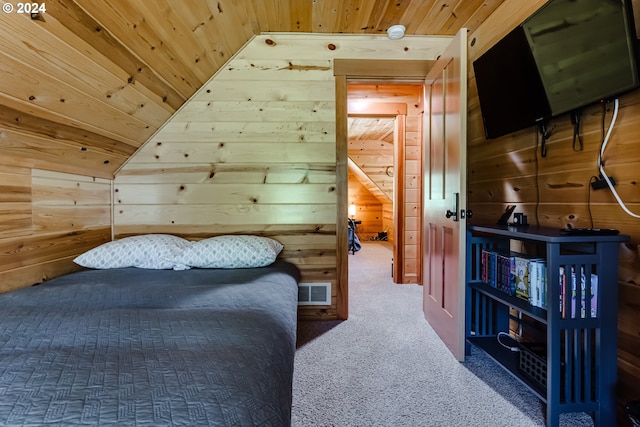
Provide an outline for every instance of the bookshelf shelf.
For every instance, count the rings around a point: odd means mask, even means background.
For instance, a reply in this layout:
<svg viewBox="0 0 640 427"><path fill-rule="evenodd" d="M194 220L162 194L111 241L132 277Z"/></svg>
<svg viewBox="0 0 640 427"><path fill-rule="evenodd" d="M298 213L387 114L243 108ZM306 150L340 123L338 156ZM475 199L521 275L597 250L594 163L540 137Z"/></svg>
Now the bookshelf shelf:
<svg viewBox="0 0 640 427"><path fill-rule="evenodd" d="M531 380L519 370L519 356L517 352L513 352L502 347L494 336L489 337L469 337L468 340L475 346L484 351L494 360L518 380L544 402L546 402L546 390L538 384Z"/></svg>
<svg viewBox="0 0 640 427"><path fill-rule="evenodd" d="M615 395L617 371L617 273L619 244L630 238L624 235L594 236L576 236L562 235L559 230L550 228L470 225L467 230L467 283L465 317L468 355L474 347L485 352L519 380L546 404L546 423L548 427L558 426L560 414L568 412L585 412L593 416L595 427L616 425ZM543 301L527 301L484 282L487 276L487 260L481 253L491 251L508 254L514 247L534 248L534 255L545 264ZM509 333L521 351L511 351L497 341L498 334ZM542 366L541 373L535 379L525 371L531 359ZM543 349L540 354L534 355L517 342L532 341ZM541 326L537 334L530 333L532 322Z"/></svg>
<svg viewBox="0 0 640 427"><path fill-rule="evenodd" d="M541 308L532 306L531 304L518 297L511 296L504 292L492 287L486 283L480 282L472 282L467 285L475 290L488 296L494 300L529 314L529 316L541 322L546 324L547 320L547 311Z"/></svg>

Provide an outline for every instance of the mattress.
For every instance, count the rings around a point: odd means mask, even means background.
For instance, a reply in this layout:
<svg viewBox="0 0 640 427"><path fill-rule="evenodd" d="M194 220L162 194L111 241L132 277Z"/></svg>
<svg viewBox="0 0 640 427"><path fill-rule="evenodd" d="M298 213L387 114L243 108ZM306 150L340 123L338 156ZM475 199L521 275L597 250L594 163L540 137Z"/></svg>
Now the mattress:
<svg viewBox="0 0 640 427"><path fill-rule="evenodd" d="M0 425L135 425L290 426L292 380L296 330L298 270L294 265L278 260L271 266L252 269L194 269L185 271L136 269L88 270L60 277L36 286L0 295Z"/></svg>

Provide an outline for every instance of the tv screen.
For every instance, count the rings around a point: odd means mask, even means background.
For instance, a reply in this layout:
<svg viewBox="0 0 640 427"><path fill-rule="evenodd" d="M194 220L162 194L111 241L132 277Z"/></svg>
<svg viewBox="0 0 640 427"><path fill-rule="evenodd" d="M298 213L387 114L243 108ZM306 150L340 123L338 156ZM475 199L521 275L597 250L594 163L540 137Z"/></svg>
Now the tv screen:
<svg viewBox="0 0 640 427"><path fill-rule="evenodd" d="M526 37L522 27L517 27L497 43L473 63L474 71L486 137L490 139L499 137L533 125L539 120L550 113L541 80L536 68Z"/></svg>
<svg viewBox="0 0 640 427"><path fill-rule="evenodd" d="M630 0L551 0L507 36L508 42L501 41L474 62L480 105L487 138L494 138L532 125L537 121L554 117L599 101L613 98L639 86L637 58L637 42L633 21ZM504 70L519 73L520 77L509 77ZM527 85L529 89L520 89L518 85ZM512 64L516 60L520 61L519 65ZM490 61L494 68L491 72ZM501 123L506 120L511 124Z"/></svg>

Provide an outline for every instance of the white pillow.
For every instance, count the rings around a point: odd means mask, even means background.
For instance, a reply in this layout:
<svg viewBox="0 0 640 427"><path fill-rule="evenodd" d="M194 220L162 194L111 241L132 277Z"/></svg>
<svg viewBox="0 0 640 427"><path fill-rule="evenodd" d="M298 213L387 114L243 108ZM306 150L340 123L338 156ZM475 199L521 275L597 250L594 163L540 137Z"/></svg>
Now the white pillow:
<svg viewBox="0 0 640 427"><path fill-rule="evenodd" d="M272 264L284 246L276 240L262 236L248 235L222 235L194 242L174 259L176 263L199 268L250 268L266 266Z"/></svg>
<svg viewBox="0 0 640 427"><path fill-rule="evenodd" d="M105 243L82 254L73 260L77 264L87 268L102 269L133 267L149 269L170 269L179 270L188 269L188 266L173 261L181 252L189 247L192 242L177 236L162 234L148 234L128 237Z"/></svg>

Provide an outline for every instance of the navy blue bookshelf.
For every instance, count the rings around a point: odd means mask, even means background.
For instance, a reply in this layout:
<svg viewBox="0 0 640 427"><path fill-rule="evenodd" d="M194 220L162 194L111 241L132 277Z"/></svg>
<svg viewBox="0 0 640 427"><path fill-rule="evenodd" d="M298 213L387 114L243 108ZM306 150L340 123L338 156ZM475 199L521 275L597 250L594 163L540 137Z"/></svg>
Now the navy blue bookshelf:
<svg viewBox="0 0 640 427"><path fill-rule="evenodd" d="M467 355L475 348L484 351L546 404L546 423L548 427L558 426L560 414L582 412L590 413L596 427L616 426L617 343L618 267L619 245L630 238L625 235L567 235L556 229L530 226L470 225L467 229L467 278L465 311ZM481 281L481 254L483 250L506 252L515 249L533 248L532 257L544 258L546 265L546 309L534 306L524 299L510 295ZM523 367L523 360L532 361L531 357L543 366L544 378L532 378ZM530 335L545 342L534 343L544 349L544 354L531 356L527 345ZM585 278L571 289L569 271L586 272ZM513 342L506 346L498 341L499 333L504 341L505 332ZM592 314L592 299L586 297L596 292ZM565 286L561 284L561 271L565 272ZM526 333L535 324L536 334ZM508 347L518 347L521 351L513 351Z"/></svg>

